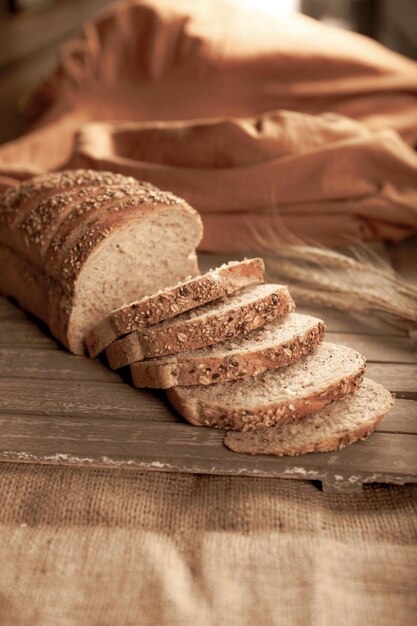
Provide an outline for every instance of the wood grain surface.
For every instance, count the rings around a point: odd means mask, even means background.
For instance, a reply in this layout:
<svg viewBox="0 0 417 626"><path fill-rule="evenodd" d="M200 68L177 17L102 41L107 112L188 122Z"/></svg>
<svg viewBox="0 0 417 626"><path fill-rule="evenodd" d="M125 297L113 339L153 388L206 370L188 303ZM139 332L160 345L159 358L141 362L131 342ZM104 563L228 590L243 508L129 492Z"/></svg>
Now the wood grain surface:
<svg viewBox="0 0 417 626"><path fill-rule="evenodd" d="M417 358L407 332L382 322L373 323L337 311L318 309L301 309L323 318L327 324L327 340L352 347L367 356L367 375L396 393L398 399L393 410L388 414L371 437L337 452L311 454L295 458L236 454L223 446L223 432L187 424L166 403L163 392L135 390L129 383L128 372L112 373L101 361L70 355L50 337L46 328L8 301L0 298L0 461L12 461L122 467L184 472L281 477L320 480L327 491L358 490L364 483L381 482L401 484L417 481ZM218 265L218 259L205 257L202 265ZM396 252L403 264L403 256Z"/></svg>

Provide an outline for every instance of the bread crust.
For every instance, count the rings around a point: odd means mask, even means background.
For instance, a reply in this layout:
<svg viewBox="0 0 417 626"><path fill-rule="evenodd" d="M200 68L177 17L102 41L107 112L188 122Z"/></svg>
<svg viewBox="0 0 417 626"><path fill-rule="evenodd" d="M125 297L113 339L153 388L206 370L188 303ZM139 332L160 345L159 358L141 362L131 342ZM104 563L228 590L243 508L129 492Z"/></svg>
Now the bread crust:
<svg viewBox="0 0 417 626"><path fill-rule="evenodd" d="M71 209L60 222L54 233L44 254L46 264L53 270L60 267L65 254L89 228L102 219L106 212L112 209L117 212L127 205L136 207L144 202L145 198L141 199L139 193L150 185L139 182L135 185L126 186L101 187L96 190L94 194L87 196L83 202L73 205ZM95 218L93 222L92 215Z"/></svg>
<svg viewBox="0 0 417 626"><path fill-rule="evenodd" d="M328 387L303 398L293 398L289 401L270 403L266 405L260 406L253 410L248 410L242 407L231 409L214 405L208 405L199 401L193 402L187 401L181 393L181 387L174 387L167 390L167 397L173 406L186 420L195 425L206 426L228 430L247 431L263 427L268 427L280 424L288 424L296 422L311 414L319 412L329 403L343 398L354 391L361 385L365 370L364 364L356 372L342 378Z"/></svg>
<svg viewBox="0 0 417 626"><path fill-rule="evenodd" d="M54 233L65 216L81 203L82 204L86 203L89 198L93 197L97 191L95 188L83 187L59 194L55 194L41 201L38 201L31 206L18 224L14 227L15 235L14 239L16 248L28 256L33 262L41 264ZM22 246L26 246L27 250L21 250Z"/></svg>
<svg viewBox="0 0 417 626"><path fill-rule="evenodd" d="M35 265L17 253L11 248L4 243L0 243L0 267L7 268L7 271L0 271L0 292L3 296L15 298L20 306L25 310L29 311L48 325L50 325L50 299L51 279Z"/></svg>
<svg viewBox="0 0 417 626"><path fill-rule="evenodd" d="M294 303L286 287L278 284L273 292L266 295L261 296L255 301L237 305L233 311L220 312L205 317L185 320L162 327L156 326L134 332L110 344L106 349L106 357L111 368L116 369L142 359L173 354L187 350L198 349L218 343L226 339L240 335L245 335L275 319L283 316L294 309Z"/></svg>
<svg viewBox="0 0 417 626"><path fill-rule="evenodd" d="M278 428L263 428L245 433L230 432L225 435L224 444L230 449L236 452L254 455L259 454L281 456L296 456L313 452L328 452L338 450L357 441L367 438L375 429L393 405L395 399L386 391L385 398L377 412L369 416L364 415L363 423L351 429L324 435L321 440L308 442L302 445L293 443L289 437L283 445L274 439L274 431L281 430ZM278 439L282 439L283 432L279 432Z"/></svg>
<svg viewBox="0 0 417 626"><path fill-rule="evenodd" d="M225 436L224 443L228 448L236 452L254 455L258 454L280 456L300 456L304 454L315 452L328 452L342 449L348 445L367 438L374 431L385 415L385 412L350 431L336 434L336 432L321 442L314 442L308 443L301 447L289 444L284 447L275 446L262 447L262 443L253 443L253 447L242 446L230 436L233 434L238 434L231 431Z"/></svg>
<svg viewBox="0 0 417 626"><path fill-rule="evenodd" d="M61 289L55 288L55 296L51 300L53 304L51 318L51 324L57 337L68 337L68 329L74 304L74 293L79 275L87 263L94 258L94 254L99 251L100 245L108 238L115 235L122 226L136 223L140 218L144 220L156 210L165 211L169 207L179 208L184 213L194 217L194 210L187 205L179 204L175 201L171 204L165 205L143 206L142 211L138 215L138 209L143 203L134 204L122 213L111 212L80 236L78 240L66 253L63 260L57 260L56 267L61 279L59 285ZM191 274L196 274L198 270L197 257L189 257L189 270ZM74 352L84 354L84 347L74 348L75 344L72 343Z"/></svg>
<svg viewBox="0 0 417 626"><path fill-rule="evenodd" d="M245 351L233 353L222 358L214 356L194 356L189 352L185 360L181 354L154 360L146 360L131 364L132 381L135 386L140 388L145 387L167 389L177 385L186 386L201 384L206 385L245 378L258 375L266 370L287 366L312 353L324 338L325 326L321 320L317 320L316 324L303 333L295 336L289 340L267 348L258 348L254 347L252 352Z"/></svg>
<svg viewBox="0 0 417 626"><path fill-rule="evenodd" d="M264 275L264 264L262 259L256 258L236 263L224 265L213 271L181 283L161 292L132 303L119 309L108 316L97 325L86 337L86 343L90 356L94 358L111 343L120 337L136 330L151 326L201 305L205 304L223 296L231 294L243 287L248 285L262 282Z"/></svg>
<svg viewBox="0 0 417 626"><path fill-rule="evenodd" d="M138 223L154 212L171 208L179 208L194 220L201 230L201 220L196 212L186 203L169 192L162 192L148 183L140 183L133 178L111 173L88 170L72 170L39 176L24 182L0 196L0 241L21 257L20 265L31 268L32 273L40 275L39 286L34 282L28 292L28 296L22 298L22 290L14 279L9 281L7 267L0 288L3 294L16 297L22 306L48 323L53 334L71 351L80 354L85 351L79 338L74 342L69 338L68 329L73 309L77 282L80 274L108 237L126 225ZM104 200L94 207L96 211L94 223L85 222L86 231L82 222L88 212L82 208L98 191L109 187L125 196L127 187L133 193L137 190L137 197L127 210L120 210L120 201L103 208ZM64 238L63 257L59 259L50 245L54 234L71 213L76 208L81 221L75 239L71 240L71 228L65 232L71 243L68 249L64 246L68 240ZM190 273L198 270L197 264L190 261ZM48 297L45 297L44 283L49 285ZM37 305L43 299L43 305Z"/></svg>
<svg viewBox="0 0 417 626"><path fill-rule="evenodd" d="M120 185L127 184L127 181L135 182L134 178L110 172L103 172L87 170L70 170L45 174L36 177L25 181L14 187L9 189L0 198L0 225L2 229L6 228L13 232L24 219L30 210L36 205L40 205L53 197L67 192L86 187L95 188L101 185Z"/></svg>
<svg viewBox="0 0 417 626"><path fill-rule="evenodd" d="M142 220L156 211L160 211L175 207L181 208L185 213L194 214L194 210L171 194L161 192L161 195L155 195L159 202L154 199L152 203L148 203L148 197L139 196L139 198L128 201L124 204L111 207L115 210L106 211L96 222L85 229L80 235L77 240L69 249L65 251L63 257L48 257L47 266L51 268L56 266L66 292L72 292L76 281L80 272L89 258L100 245L104 241L114 232L124 225Z"/></svg>

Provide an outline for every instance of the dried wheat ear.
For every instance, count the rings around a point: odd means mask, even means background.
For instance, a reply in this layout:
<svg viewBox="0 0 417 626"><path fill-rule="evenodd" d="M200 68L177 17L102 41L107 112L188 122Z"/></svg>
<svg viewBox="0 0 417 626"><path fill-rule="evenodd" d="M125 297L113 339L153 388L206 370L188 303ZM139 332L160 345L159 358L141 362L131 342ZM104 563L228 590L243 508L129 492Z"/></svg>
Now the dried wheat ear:
<svg viewBox="0 0 417 626"><path fill-rule="evenodd" d="M288 285L292 295L300 305L315 306L326 306L351 313L362 314L372 313L397 326L413 331L417 330L417 288L397 275L394 270L369 248L363 244L352 248L353 258L334 250L305 245L283 245L270 252L265 257L267 272L271 278Z"/></svg>

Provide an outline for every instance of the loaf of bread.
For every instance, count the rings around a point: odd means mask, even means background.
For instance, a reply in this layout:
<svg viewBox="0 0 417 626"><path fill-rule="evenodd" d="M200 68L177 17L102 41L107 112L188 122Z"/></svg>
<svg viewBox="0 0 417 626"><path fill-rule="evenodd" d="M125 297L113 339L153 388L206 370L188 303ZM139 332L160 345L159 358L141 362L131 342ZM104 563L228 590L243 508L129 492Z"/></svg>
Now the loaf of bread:
<svg viewBox="0 0 417 626"><path fill-rule="evenodd" d="M45 322L53 335L74 353L81 354L85 349L85 336L104 317L120 306L199 273L195 250L202 236L202 226L199 214L182 200L170 193L160 191L150 184L117 174L85 170L69 170L36 177L9 189L0 196L0 294L14 298L24 308Z"/></svg>
<svg viewBox="0 0 417 626"><path fill-rule="evenodd" d="M231 262L204 274L187 280L162 290L152 295L128 304L111 313L89 332L86 338L86 343L90 356L94 358L106 347L118 338L137 330L151 326L224 296L229 295L248 285L263 282L264 274L264 263L262 259L257 258L236 262Z"/></svg>
<svg viewBox="0 0 417 626"><path fill-rule="evenodd" d="M111 173L86 170L71 170L37 177L10 188L0 196L0 294L14 298L24 308L47 323L53 335L74 353L82 354L87 346L92 358L104 350L112 369L130 364L134 385L164 388L174 408L192 424L228 429L225 444L235 452L292 455L315 451L334 450L369 434L392 404L391 396L384 388L366 379L362 385L366 359L350 348L323 342L324 324L320 319L293 313L294 303L286 286L263 284L264 266L261 259L233 262L199 277L195 250L203 234L199 215L181 199L135 179Z"/></svg>

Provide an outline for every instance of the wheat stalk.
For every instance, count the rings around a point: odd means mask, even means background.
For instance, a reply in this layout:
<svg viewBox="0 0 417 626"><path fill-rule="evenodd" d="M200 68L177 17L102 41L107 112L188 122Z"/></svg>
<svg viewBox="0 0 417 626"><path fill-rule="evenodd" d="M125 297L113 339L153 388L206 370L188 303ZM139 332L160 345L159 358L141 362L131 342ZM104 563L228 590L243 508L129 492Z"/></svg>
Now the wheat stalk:
<svg viewBox="0 0 417 626"><path fill-rule="evenodd" d="M267 238L248 220L252 240L265 259L267 272L272 279L287 284L297 303L309 306L324 306L358 314L370 314L380 317L392 324L407 329L411 337L417 334L417 286L408 283L395 273L394 269L366 244L361 242L353 242L349 255L302 239L290 231L279 214L279 208L271 190L271 198L265 198L265 213L274 212L274 232L269 231Z"/></svg>
<svg viewBox="0 0 417 626"><path fill-rule="evenodd" d="M360 259L351 258L342 253L320 247L301 245L282 245L275 251L266 253L267 270L274 278L286 283L300 304L326 306L359 313L374 313L387 316L391 322L404 322L408 328L417 324L417 288L398 277L390 266L384 266L382 260L375 261L382 266L378 268L370 259L366 259L364 249L360 250Z"/></svg>

